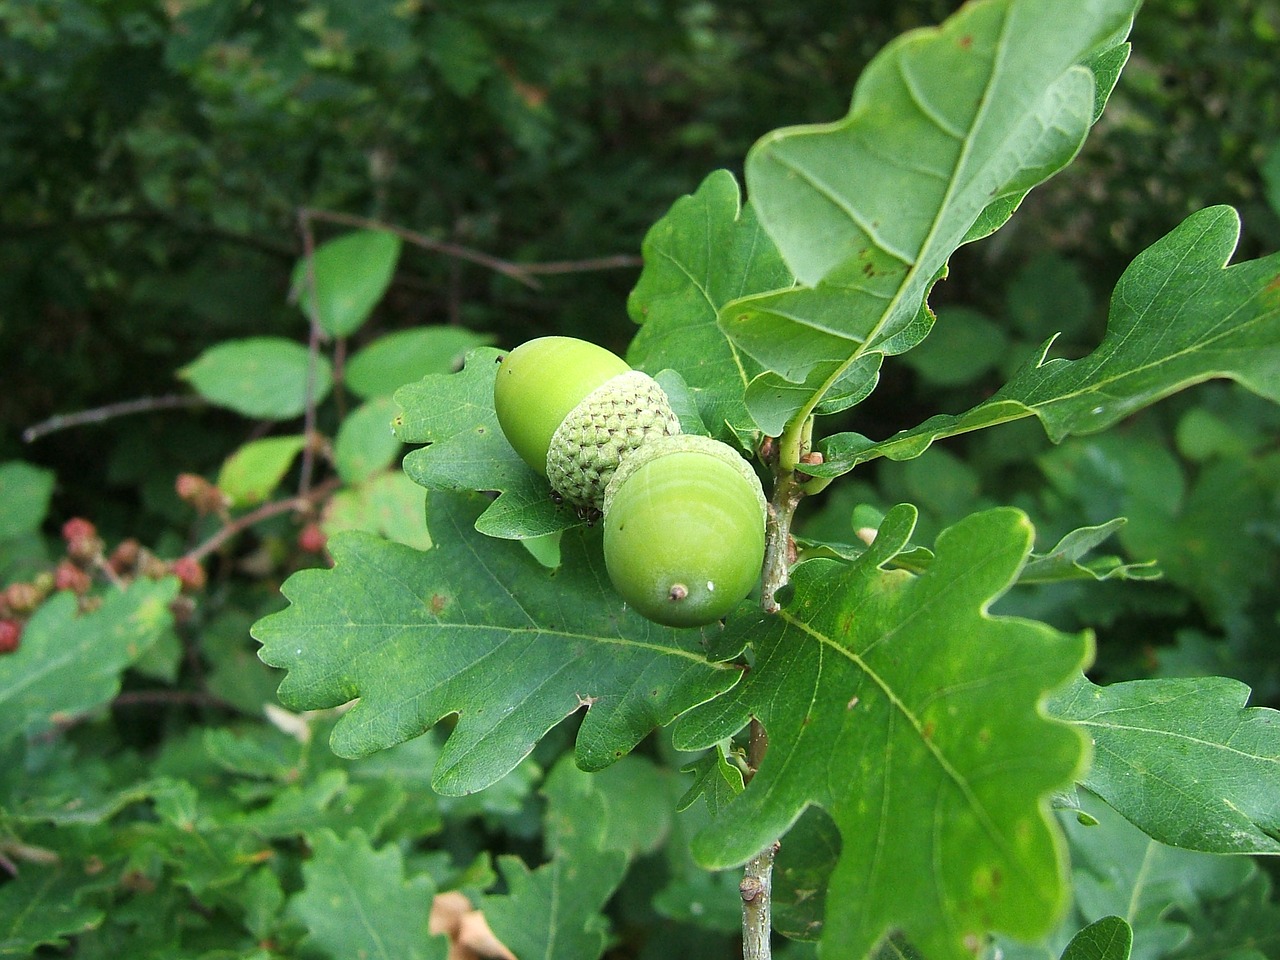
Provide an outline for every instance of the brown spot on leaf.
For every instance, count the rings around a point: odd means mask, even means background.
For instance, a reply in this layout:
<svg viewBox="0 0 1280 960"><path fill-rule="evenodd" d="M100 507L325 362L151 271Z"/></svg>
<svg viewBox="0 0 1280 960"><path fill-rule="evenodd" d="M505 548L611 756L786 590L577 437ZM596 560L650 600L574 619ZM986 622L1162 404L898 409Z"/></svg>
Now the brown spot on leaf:
<svg viewBox="0 0 1280 960"><path fill-rule="evenodd" d="M449 602L445 596L438 594L432 594L429 605L432 614L438 616L443 612Z"/></svg>
<svg viewBox="0 0 1280 960"><path fill-rule="evenodd" d="M972 36L968 35L961 36L958 41L958 45L961 49L968 50L972 48L973 42Z"/></svg>
<svg viewBox="0 0 1280 960"><path fill-rule="evenodd" d="M922 738L927 741L931 740L935 730L935 725L933 721L927 721L923 726L921 732Z"/></svg>

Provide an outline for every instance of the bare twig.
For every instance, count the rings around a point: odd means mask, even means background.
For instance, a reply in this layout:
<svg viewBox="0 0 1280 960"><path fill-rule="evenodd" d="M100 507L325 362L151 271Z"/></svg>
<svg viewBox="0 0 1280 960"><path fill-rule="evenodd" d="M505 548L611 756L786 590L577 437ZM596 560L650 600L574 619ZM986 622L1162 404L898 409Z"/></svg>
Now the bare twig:
<svg viewBox="0 0 1280 960"><path fill-rule="evenodd" d="M121 416L178 408L196 408L205 405L203 398L193 395L167 395L156 397L147 397L113 403L99 407L67 414L56 415L29 427L22 434L24 442L30 443L47 435L68 428L90 424L102 423Z"/></svg>
<svg viewBox="0 0 1280 960"><path fill-rule="evenodd" d="M303 208L298 215L305 224L314 219L343 225L389 232L414 245L432 252L478 264L515 280L536 290L540 285L528 275L528 271L522 266L476 250L445 241L440 241L409 229L356 215L307 208Z"/></svg>
<svg viewBox="0 0 1280 960"><path fill-rule="evenodd" d="M250 512L242 515L228 523L206 540L188 552L185 556L191 559L200 560L217 550L230 539L251 526L277 515L290 512L307 512L311 510L341 483L338 478L331 478L314 487L305 495L269 502Z"/></svg>
<svg viewBox="0 0 1280 960"><path fill-rule="evenodd" d="M306 268L306 280L309 296L302 298L304 302L310 301L306 312L309 322L307 375L304 396L304 444L299 476L299 497L306 497L309 491L315 463L315 445L313 441L317 414L315 396L321 334L320 312L315 262L315 244L308 210L299 210L299 227L302 235Z"/></svg>
<svg viewBox="0 0 1280 960"><path fill-rule="evenodd" d="M510 278L532 289L540 289L541 285L534 276L587 272L638 267L644 262L638 256L623 254L592 258L523 264L510 261L457 244L432 238L413 230L358 215L304 208L299 215L306 220L320 220L342 225L389 232L414 245L431 252L480 265Z"/></svg>
<svg viewBox="0 0 1280 960"><path fill-rule="evenodd" d="M237 712L242 712L239 707L211 693L195 690L156 689L129 691L118 694L113 701L113 705L120 707L130 707L160 705L165 706L195 706Z"/></svg>

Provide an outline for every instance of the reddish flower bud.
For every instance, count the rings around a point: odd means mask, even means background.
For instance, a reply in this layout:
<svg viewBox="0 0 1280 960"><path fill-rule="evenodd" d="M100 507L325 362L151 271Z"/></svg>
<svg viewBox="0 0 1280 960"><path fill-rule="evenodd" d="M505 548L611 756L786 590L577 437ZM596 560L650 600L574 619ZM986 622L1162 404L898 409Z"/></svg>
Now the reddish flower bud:
<svg viewBox="0 0 1280 960"><path fill-rule="evenodd" d="M24 624L20 621L11 619L2 619L0 623L0 655L13 653L19 649Z"/></svg>
<svg viewBox="0 0 1280 960"><path fill-rule="evenodd" d="M91 579L88 573L69 560L64 560L59 563L54 572L54 587L58 590L68 590L77 594L85 594L91 586Z"/></svg>
<svg viewBox="0 0 1280 960"><path fill-rule="evenodd" d="M170 566L171 573L179 578L183 591L189 593L198 592L205 587L207 580L205 572L198 560L190 557L180 557L172 562Z"/></svg>
<svg viewBox="0 0 1280 960"><path fill-rule="evenodd" d="M321 526L317 523L312 522L305 525L299 532L297 541L300 549L310 553L320 553L326 548L327 538Z"/></svg>

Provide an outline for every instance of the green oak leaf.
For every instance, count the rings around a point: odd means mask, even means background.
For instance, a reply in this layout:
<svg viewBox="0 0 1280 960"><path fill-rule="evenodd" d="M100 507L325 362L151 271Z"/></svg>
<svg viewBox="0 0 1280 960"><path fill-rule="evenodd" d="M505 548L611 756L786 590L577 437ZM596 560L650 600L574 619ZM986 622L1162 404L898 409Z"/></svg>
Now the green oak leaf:
<svg viewBox="0 0 1280 960"><path fill-rule="evenodd" d="M489 540L473 530L485 498L432 494L429 513L434 548L424 552L357 532L336 536L329 544L335 567L296 572L282 587L292 606L258 621L251 632L262 644L261 659L288 671L278 695L290 710L318 709L358 701L338 722L330 738L334 751L346 757L362 756L422 734L447 715L457 714L457 722L437 761L431 784L441 794L458 795L487 787L513 768L552 726L587 706L577 737L576 758L585 769L601 769L629 751L654 728L734 685L741 671L705 660L702 631L661 628L631 612L609 587L596 530L569 532L562 539L562 566L546 570L518 544Z"/></svg>
<svg viewBox="0 0 1280 960"><path fill-rule="evenodd" d="M100 607L91 613L77 614L77 599L69 592L60 592L41 606L27 622L18 651L0 658L0 744L12 737L37 734L110 702L120 688L121 674L173 628L169 604L177 594L178 580L169 576L159 581L139 580L124 589L107 592Z"/></svg>
<svg viewBox="0 0 1280 960"><path fill-rule="evenodd" d="M1187 387L1215 378L1230 378L1260 396L1280 403L1280 254L1227 267L1239 237L1240 221L1235 209L1217 205L1197 212L1137 257L1120 278L1113 295L1107 333L1097 349L1079 360L1047 359L1050 344L987 401L958 416L940 415L878 443L856 434L835 434L822 445L826 462L811 472L834 477L878 456L902 461L918 456L936 440L1035 415L1055 443L1072 434L1094 433L1113 425L1137 411Z"/></svg>
<svg viewBox="0 0 1280 960"><path fill-rule="evenodd" d="M1096 580L1117 579L1141 580L1158 578L1161 574L1154 561L1126 563L1114 556L1105 556L1086 559L1087 555L1126 523L1125 518L1115 518L1107 523L1079 528L1063 536L1050 550L1043 554L1033 554L1019 576L1019 584L1055 583L1069 580L1090 579Z"/></svg>
<svg viewBox="0 0 1280 960"><path fill-rule="evenodd" d="M1008 218L1027 191L1065 166L1076 154L1096 117L1100 91L1110 91L1123 58L1123 39L1138 4L1133 0L1102 0L1065 4L1052 0L992 0L969 4L936 29L910 31L885 48L862 73L847 117L834 123L785 128L768 133L751 149L746 162L747 192L761 222L801 284L793 289L743 297L722 307L719 324L734 346L786 380L808 387L808 397L792 413L810 412L852 364L869 353L900 354L924 339L934 321L924 301L956 247L993 231Z"/></svg>
<svg viewBox="0 0 1280 960"><path fill-rule="evenodd" d="M548 482L528 467L505 439L497 420L493 402L493 387L502 351L492 348L479 348L468 352L463 369L455 374L434 374L396 390L395 399L402 411L392 422L397 437L408 444L428 444L405 455L403 469L411 479L430 490L498 492L498 496L476 521L476 529L489 536L505 539L530 539L581 525L575 511L552 501Z"/></svg>
<svg viewBox="0 0 1280 960"><path fill-rule="evenodd" d="M1097 686L1082 676L1048 703L1050 715L1073 723L1094 742L1094 763L1082 782L1150 836L1173 846L1215 853L1280 853L1280 712L1262 707L1245 708L1250 688L1226 677L1151 679Z"/></svg>
<svg viewBox="0 0 1280 960"><path fill-rule="evenodd" d="M742 862L783 834L811 803L825 808L840 831L843 848L830 880L822 942L823 956L863 958L895 929L931 960L962 960L994 928L1025 936L1042 934L1064 909L1067 892L1062 842L1049 816L1049 795L1081 774L1088 746L1080 731L1045 717L1039 705L1047 693L1076 674L1092 650L1088 635L1065 635L1034 621L989 616L986 608L1014 583L1033 543L1033 529L1023 513L1008 507L971 515L938 536L933 564L921 575L883 568L909 542L915 511L906 505L890 510L869 550L852 565L821 559L803 562L794 569L793 594L779 613L746 635L755 652L753 668L735 690L689 713L672 732L679 749L700 749L741 729L753 715L768 731L768 752L750 784L695 841L694 854L708 868Z"/></svg>
<svg viewBox="0 0 1280 960"><path fill-rule="evenodd" d="M448 952L448 939L429 935L428 920L435 888L428 874L417 874L407 880L401 850L392 844L375 851L363 831L353 830L341 837L327 828L307 837L313 855L302 865L303 889L289 900L288 911L308 928L305 942L337 960L364 958L371 960L445 960Z"/></svg>
<svg viewBox="0 0 1280 960"><path fill-rule="evenodd" d="M497 864L510 889L506 895L485 897L480 906L495 935L521 960L595 960L603 954L607 941L608 923L601 910L626 873L629 853L610 843L610 830L618 816L594 777L576 768L567 756L551 772L542 790L548 801L545 828L547 863L532 872L517 856L499 856Z"/></svg>
<svg viewBox="0 0 1280 960"><path fill-rule="evenodd" d="M1111 915L1120 916L1133 928L1133 960L1158 960L1186 941L1190 930L1176 918L1176 913L1202 902L1224 899L1241 887L1255 868L1247 859L1217 856L1170 847L1151 839L1089 793L1079 796L1087 824L1078 815L1064 811L1061 820L1070 842L1077 916L1092 921Z"/></svg>
<svg viewBox="0 0 1280 960"><path fill-rule="evenodd" d="M716 437L728 441L757 429L743 402L744 390L762 368L739 352L716 326L719 309L726 303L749 294L789 287L794 281L773 244L757 222L751 206L742 204L738 185L732 174L722 169L707 176L695 193L678 199L667 214L649 229L643 243L644 269L627 302L630 315L641 327L627 353L629 363L652 374L666 367L678 371L694 393L703 419Z"/></svg>

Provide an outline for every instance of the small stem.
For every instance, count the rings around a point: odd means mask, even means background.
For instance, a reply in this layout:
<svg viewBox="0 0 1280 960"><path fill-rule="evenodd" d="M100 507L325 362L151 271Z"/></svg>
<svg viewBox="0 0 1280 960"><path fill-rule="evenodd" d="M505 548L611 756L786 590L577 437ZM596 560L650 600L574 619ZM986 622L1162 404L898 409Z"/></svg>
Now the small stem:
<svg viewBox="0 0 1280 960"><path fill-rule="evenodd" d="M192 408L204 406L206 402L203 398L191 395L166 395L158 397L147 397L114 403L99 407L68 414L56 415L25 429L22 435L24 442L30 443L47 435L68 428L90 424L102 423L121 416L178 408Z"/></svg>
<svg viewBox="0 0 1280 960"><path fill-rule="evenodd" d="M315 399L317 370L322 332L317 277L315 267L315 245L311 222L311 212L303 208L299 213L299 226L302 236L306 269L307 296L302 298L304 302L309 302L309 307L306 311L309 325L308 346L308 362L304 398L304 431L305 443L303 448L298 492L300 497L306 497L309 493L315 462L314 434L317 414Z"/></svg>
<svg viewBox="0 0 1280 960"><path fill-rule="evenodd" d="M794 561L793 551L794 547L790 532L794 513L805 492L793 471L780 471L768 509L766 528L766 550L761 585L761 606L766 613L775 614L781 608L776 599L777 592L789 582L790 567Z"/></svg>
<svg viewBox="0 0 1280 960"><path fill-rule="evenodd" d="M776 841L748 862L740 886L740 893L743 903L743 960L771 960L771 933L772 867L780 845Z"/></svg>
<svg viewBox="0 0 1280 960"><path fill-rule="evenodd" d="M305 495L267 503L252 511L228 523L209 538L188 552L185 556L197 560L202 559L215 551L240 532L268 518L291 511L305 512L311 510L340 484L339 478L332 478L314 487Z"/></svg>

